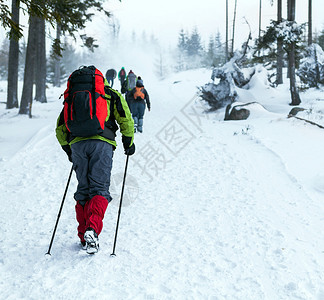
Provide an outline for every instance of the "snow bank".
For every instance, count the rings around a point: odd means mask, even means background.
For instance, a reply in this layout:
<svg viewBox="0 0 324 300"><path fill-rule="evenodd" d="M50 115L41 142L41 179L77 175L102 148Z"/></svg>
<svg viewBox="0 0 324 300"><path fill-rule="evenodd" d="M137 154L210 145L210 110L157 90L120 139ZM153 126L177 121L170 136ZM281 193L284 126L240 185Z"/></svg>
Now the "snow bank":
<svg viewBox="0 0 324 300"><path fill-rule="evenodd" d="M323 299L324 242L320 228L324 227L323 188L324 143L322 129L293 118L287 119L289 109L289 90L286 84L276 90L265 85L263 72L259 72L249 90L240 89L240 103L251 102L251 96L265 107L253 104L253 112L259 116L240 122L223 122L224 112L206 114L196 95L197 87L209 81L210 71L198 70L176 74L163 81L144 80L152 101L152 112L146 111L144 119L144 133L135 135L136 153L130 160L125 192L134 188L122 210L115 258L110 257L114 237L120 191L120 174L124 171L125 156L120 145L115 152L112 176L115 180L114 199L105 216L103 230L100 236L100 252L92 257L88 255L78 246L73 195L78 183L73 175L54 241L51 257L45 257L71 166L56 140L54 130L57 116L62 107L59 90L48 89L48 104L33 103L33 119L17 115L17 110L6 111L4 103L0 103L0 164L1 226L0 246L0 291L3 299L218 299ZM312 90L302 95L304 108L323 109L323 92Z"/></svg>

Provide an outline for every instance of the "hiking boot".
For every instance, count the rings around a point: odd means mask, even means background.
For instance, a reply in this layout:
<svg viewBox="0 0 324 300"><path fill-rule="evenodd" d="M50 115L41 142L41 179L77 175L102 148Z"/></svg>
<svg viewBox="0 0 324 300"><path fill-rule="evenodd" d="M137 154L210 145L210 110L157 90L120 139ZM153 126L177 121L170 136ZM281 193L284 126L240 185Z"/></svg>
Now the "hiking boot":
<svg viewBox="0 0 324 300"><path fill-rule="evenodd" d="M86 241L81 241L81 244L82 250L86 250L87 249L87 245Z"/></svg>
<svg viewBox="0 0 324 300"><path fill-rule="evenodd" d="M97 233L95 232L93 228L89 227L85 232L84 236L87 246L86 250L88 254L93 254L98 252L99 248L99 241Z"/></svg>

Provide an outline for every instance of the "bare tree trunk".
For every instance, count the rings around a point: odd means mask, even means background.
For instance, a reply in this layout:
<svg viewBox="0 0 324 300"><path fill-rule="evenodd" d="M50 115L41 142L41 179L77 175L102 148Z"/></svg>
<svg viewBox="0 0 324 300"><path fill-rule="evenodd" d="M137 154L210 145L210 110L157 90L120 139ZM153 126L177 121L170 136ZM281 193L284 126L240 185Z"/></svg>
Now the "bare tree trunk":
<svg viewBox="0 0 324 300"><path fill-rule="evenodd" d="M308 45L311 45L312 43L312 0L309 0L308 3Z"/></svg>
<svg viewBox="0 0 324 300"><path fill-rule="evenodd" d="M261 33L261 24L262 18L261 14L262 10L262 0L260 0L259 7L259 30L258 34L259 35L258 37L260 41Z"/></svg>
<svg viewBox="0 0 324 300"><path fill-rule="evenodd" d="M34 74L36 58L36 28L37 26L36 21L36 17L30 15L29 19L28 42L27 44L26 57L23 88L20 106L19 114L28 114L28 112L31 117L31 111L30 111L32 103L33 98L33 92Z"/></svg>
<svg viewBox="0 0 324 300"><path fill-rule="evenodd" d="M235 29L236 14L237 6L237 0L235 0L234 15L233 20L232 41L231 53L233 56L234 50L234 45Z"/></svg>
<svg viewBox="0 0 324 300"><path fill-rule="evenodd" d="M37 40L36 45L37 45L36 52L36 70L35 77L36 89L36 93L35 100L41 102L41 103L45 103L47 102L46 95L46 52L45 29L45 20L40 18L37 18L37 31L36 36Z"/></svg>
<svg viewBox="0 0 324 300"><path fill-rule="evenodd" d="M291 46L291 49L289 55L288 54L289 59L290 79L290 87L291 97L291 101L290 105L299 105L301 102L300 98L296 85L295 65L295 45L294 42Z"/></svg>
<svg viewBox="0 0 324 300"><path fill-rule="evenodd" d="M277 66L276 83L278 84L282 84L283 82L283 76L282 72L283 68L283 58L284 54L283 45L283 41L280 39L278 39L277 42ZM277 16L278 22L282 22L282 0L276 0L278 1L277 5Z"/></svg>
<svg viewBox="0 0 324 300"><path fill-rule="evenodd" d="M290 78L290 83L291 101L290 105L299 105L301 102L298 91L296 86L295 65L295 43L293 42L290 47L288 54L288 63L289 63L288 67ZM290 10L288 12L288 21L295 21L295 11L296 7L295 2L297 0L288 0L288 6Z"/></svg>
<svg viewBox="0 0 324 300"><path fill-rule="evenodd" d="M228 0L226 0L226 35L225 50L225 62L228 62L229 58L228 51Z"/></svg>
<svg viewBox="0 0 324 300"><path fill-rule="evenodd" d="M56 87L60 87L61 85L61 57L58 55L53 54L55 55L54 64L54 84L52 84ZM56 33L56 39L59 40L60 40L61 36L61 26L58 22L57 24Z"/></svg>
<svg viewBox="0 0 324 300"><path fill-rule="evenodd" d="M289 15L291 11L291 3L290 1L292 0L287 0L287 20L290 20L291 17ZM289 53L288 55L288 63L287 74L287 78L290 78L290 73L289 58Z"/></svg>
<svg viewBox="0 0 324 300"><path fill-rule="evenodd" d="M320 72L318 58L316 48L314 45L314 52L315 60L315 64L316 80L315 78L316 84L316 88L318 88L318 84L320 81Z"/></svg>
<svg viewBox="0 0 324 300"><path fill-rule="evenodd" d="M259 5L259 23L258 36L259 41L261 37L261 30L262 14L262 0L260 0ZM258 52L258 56L260 56L260 49Z"/></svg>
<svg viewBox="0 0 324 300"><path fill-rule="evenodd" d="M291 20L291 15L290 17L291 9L291 0L287 0L287 20ZM287 78L288 78L292 77L290 75L291 68L290 70L289 61L289 52L288 55L288 63L287 74Z"/></svg>
<svg viewBox="0 0 324 300"><path fill-rule="evenodd" d="M291 9L291 0L287 0L287 19L288 21L290 17L289 13L290 15Z"/></svg>
<svg viewBox="0 0 324 300"><path fill-rule="evenodd" d="M19 42L12 37L11 37L9 50L8 73L7 97L7 101L6 108L9 109L14 108L18 108L18 78L19 56ZM12 0L12 21L19 24L19 7L16 0Z"/></svg>

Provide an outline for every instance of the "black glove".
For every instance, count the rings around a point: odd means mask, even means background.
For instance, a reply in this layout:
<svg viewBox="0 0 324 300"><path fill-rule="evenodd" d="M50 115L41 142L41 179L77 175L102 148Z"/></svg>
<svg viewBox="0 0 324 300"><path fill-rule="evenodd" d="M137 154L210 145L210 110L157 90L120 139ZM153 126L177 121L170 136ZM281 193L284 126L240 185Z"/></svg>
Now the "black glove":
<svg viewBox="0 0 324 300"><path fill-rule="evenodd" d="M130 137L122 136L122 140L125 152L123 152L127 155L133 155L135 152L135 144L133 143L131 144L132 141L132 137Z"/></svg>
<svg viewBox="0 0 324 300"><path fill-rule="evenodd" d="M129 148L125 149L125 155L133 155L135 152L135 144L133 143Z"/></svg>
<svg viewBox="0 0 324 300"><path fill-rule="evenodd" d="M65 145L63 146L62 147L62 148L66 153L70 162L72 162L72 154L71 147L69 145Z"/></svg>

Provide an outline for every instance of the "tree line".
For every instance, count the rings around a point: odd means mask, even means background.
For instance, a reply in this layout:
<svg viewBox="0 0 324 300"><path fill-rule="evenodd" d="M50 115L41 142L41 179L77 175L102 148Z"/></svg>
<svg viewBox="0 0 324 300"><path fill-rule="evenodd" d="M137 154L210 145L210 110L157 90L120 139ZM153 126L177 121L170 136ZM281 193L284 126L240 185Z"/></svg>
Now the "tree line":
<svg viewBox="0 0 324 300"><path fill-rule="evenodd" d="M5 40L0 53L0 76L8 76L7 103L7 108L19 108L19 114L31 114L31 108L33 100L46 102L46 78L52 82L54 86L60 86L62 79L66 74L65 67L73 61L72 57L77 55L70 44L61 41L64 37L71 36L75 38L80 29L84 29L86 21L91 20L94 11L89 8L94 8L110 17L110 13L104 10L102 5L104 0L46 0L11 0L11 11L4 0L0 0L0 20L2 27L8 30L9 46ZM312 0L308 1L302 9L308 8L308 36L304 34L306 24L297 24L295 20L296 7L295 0L287 0L287 18L282 17L282 0L277 0L277 17L265 30L261 30L261 21L262 1L270 1L274 6L275 0L260 0L259 15L259 35L253 46L247 46L252 37L249 35L244 46L247 52L248 48L253 53L252 58L245 59L245 64L265 63L275 69L275 84L283 84L282 68L287 66L290 85L292 105L298 105L300 101L296 84L296 69L306 44L311 45L314 41L324 48L324 29L318 34L314 35L312 31ZM219 31L210 37L206 47L197 28L193 28L191 32L180 30L178 37L177 49L171 54L176 62L172 67L174 72L193 68L208 67L218 67L228 62L234 55L235 24L237 5L237 0L235 0L232 23L232 36L229 35L229 19L228 0L224 0L226 4L226 22L225 41L222 41L222 37ZM22 11L29 15L28 40L19 43L23 36L23 31L18 19ZM51 54L49 59L46 58L45 28L49 26L55 29L55 35L52 39ZM23 90L19 105L17 90L19 67L23 70ZM81 38L85 46L92 50L98 47L92 37L82 35ZM159 76L163 77L165 60L161 52L156 65ZM118 38L120 24L113 20L112 25L115 38ZM33 96L33 88L34 84L37 92ZM150 42L158 43L153 36ZM143 33L142 39L148 40ZM6 50L8 62L5 62ZM7 63L7 68L3 67Z"/></svg>
<svg viewBox="0 0 324 300"><path fill-rule="evenodd" d="M252 46L247 46L251 38L251 31L246 42L242 46L245 50L245 54L249 48L252 57L244 59L245 66L257 63L270 64L275 71L276 80L274 84L278 85L283 83L283 68L287 66L287 77L289 78L291 97L291 105L299 105L301 102L296 83L296 70L299 66L300 59L311 53L314 57L314 66L310 66L309 70L299 70L299 74L302 80L308 80L306 86L317 86L322 75L320 73L324 67L318 64L316 56L316 47L310 47L314 42L318 44L324 49L324 29L318 34L314 35L312 31L312 0L310 0L299 9L308 9L308 22L304 24L297 24L295 19L296 11L296 0L287 0L287 15L285 19L282 14L282 10L283 0L277 0L277 19L271 21L271 24L265 30L261 30L261 26L262 0L260 0L259 11L259 35ZM229 19L228 0L226 0L226 21L225 40L223 44L219 33L214 37L211 36L207 50L202 45L200 36L196 29L190 34L180 31L178 39L178 69L195 68L198 60L201 66L212 66L216 67L230 61L234 54L235 24L237 4L237 0L235 0L234 5L232 28L232 39L230 39L229 32ZM315 73L313 82L310 82L310 73ZM305 36L305 28L308 27L308 32ZM270 0L271 4L274 5L274 1Z"/></svg>

